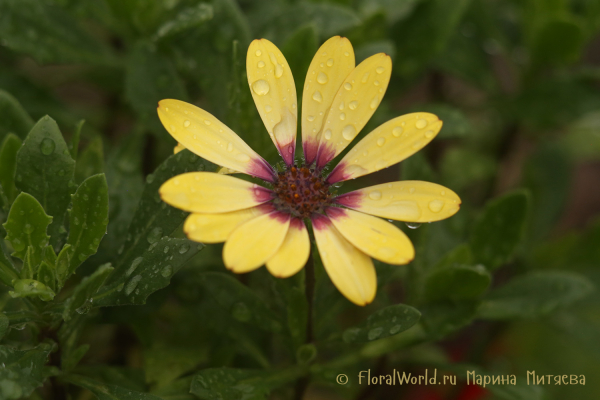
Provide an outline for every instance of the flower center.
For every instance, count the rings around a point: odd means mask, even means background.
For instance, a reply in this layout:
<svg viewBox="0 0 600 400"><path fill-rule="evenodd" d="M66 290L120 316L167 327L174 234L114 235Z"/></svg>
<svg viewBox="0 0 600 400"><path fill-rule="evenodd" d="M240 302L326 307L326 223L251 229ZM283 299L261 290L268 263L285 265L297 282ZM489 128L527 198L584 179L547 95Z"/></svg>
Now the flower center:
<svg viewBox="0 0 600 400"><path fill-rule="evenodd" d="M276 195L273 203L278 210L299 218L308 218L314 213L323 213L325 206L330 205L330 199L329 184L321 177L320 173L305 166L298 167L292 166L287 168L286 171L279 172L273 189Z"/></svg>

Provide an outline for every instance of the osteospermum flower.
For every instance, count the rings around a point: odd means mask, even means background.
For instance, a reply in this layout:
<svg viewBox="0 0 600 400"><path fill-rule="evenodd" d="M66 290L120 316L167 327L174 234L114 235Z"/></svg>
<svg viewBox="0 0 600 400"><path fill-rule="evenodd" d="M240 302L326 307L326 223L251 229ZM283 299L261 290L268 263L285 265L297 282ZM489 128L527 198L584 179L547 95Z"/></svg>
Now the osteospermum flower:
<svg viewBox="0 0 600 400"><path fill-rule="evenodd" d="M208 243L225 242L223 256L225 267L237 273L249 272L265 264L270 273L278 277L288 277L298 272L306 263L310 254L310 241L306 222L311 221L317 246L327 273L340 292L357 306L372 302L376 292L376 275L372 257L392 265L406 264L414 258L414 247L405 234L395 225L378 217L414 223L437 221L456 214L461 201L454 192L440 185L418 181L401 181L377 185L336 196L332 192L332 185L380 170L405 159L429 143L441 129L442 123L434 114L412 113L391 120L372 131L346 154L328 176L324 174L324 167L344 150L363 128L378 106L387 88L391 72L391 57L382 53L370 57L355 67L354 51L348 39L337 36L326 41L314 57L308 71L302 99L302 132L303 160L296 160L297 102L296 89L289 65L277 47L266 39L252 41L247 53L247 72L251 93L266 128L285 163L285 169L279 172L253 150L235 133L209 113L188 103L176 100L161 100L157 113L169 133L184 147L202 157L231 171L248 174L264 181L263 186L225 174L206 172L196 172L179 175L164 183L160 189L161 198L169 204L191 213L183 227L188 239Z"/></svg>

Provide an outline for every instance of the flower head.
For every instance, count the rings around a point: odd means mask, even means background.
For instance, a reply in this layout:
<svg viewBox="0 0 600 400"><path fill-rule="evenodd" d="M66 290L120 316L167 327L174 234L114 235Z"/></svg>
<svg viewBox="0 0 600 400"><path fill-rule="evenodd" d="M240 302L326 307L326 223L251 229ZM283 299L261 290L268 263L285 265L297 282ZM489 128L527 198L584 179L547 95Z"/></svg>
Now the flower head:
<svg viewBox="0 0 600 400"><path fill-rule="evenodd" d="M305 222L312 222L315 240L326 271L339 291L355 304L364 305L372 301L376 292L376 276L372 258L391 264L406 264L414 258L414 248L407 236L393 224L377 217L415 223L438 221L454 214L459 210L460 199L454 192L440 185L418 181L401 181L373 186L336 196L331 185L380 170L403 160L429 143L441 129L442 123L436 116L428 113L413 113L393 119L375 129L351 149L328 175L323 174L324 167L344 150L369 120L383 97L391 75L391 58L381 52L355 66L353 49L348 39L336 36L323 43L310 64L303 92L302 111L302 131L303 161L296 157L297 104L296 89L288 63L278 48L266 39L252 41L247 54L247 75L252 96L267 130L286 165L283 171L278 171L252 149L235 133L209 113L188 103L176 100L161 100L158 109L159 117L170 134L184 147L204 158L227 169L262 179L265 185L258 185L229 175L207 172L186 173L175 177L164 183L160 189L161 198L170 205L191 212L184 225L184 231L191 240L208 243L225 242L223 257L226 268L238 273L251 271L263 265L276 277L288 277L298 272L306 263L310 254L310 238Z"/></svg>

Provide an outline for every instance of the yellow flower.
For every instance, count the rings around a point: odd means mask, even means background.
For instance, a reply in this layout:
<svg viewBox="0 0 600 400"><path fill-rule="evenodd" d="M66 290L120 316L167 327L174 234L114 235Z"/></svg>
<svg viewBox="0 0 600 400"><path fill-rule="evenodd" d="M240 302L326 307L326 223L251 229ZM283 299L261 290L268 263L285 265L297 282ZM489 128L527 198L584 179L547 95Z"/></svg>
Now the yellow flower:
<svg viewBox="0 0 600 400"><path fill-rule="evenodd" d="M225 242L223 256L225 267L237 273L249 272L265 264L270 273L278 277L288 277L298 272L306 263L310 254L310 241L305 222L311 220L317 246L327 273L340 292L357 306L372 302L376 292L376 273L371 257L395 265L406 264L414 258L414 247L405 234L394 225L378 217L414 223L437 221L456 214L461 201L454 192L440 185L418 181L402 181L377 185L337 196L331 195L331 185L377 171L404 160L429 143L441 129L442 123L436 116L428 113L412 113L390 120L370 133L350 150L327 177L322 169L346 148L368 121L381 101L390 80L391 62L389 55L381 53L368 58L355 67L354 52L348 39L337 36L325 42L314 57L308 71L302 101L302 140L305 160L296 160L297 102L296 90L289 65L277 47L266 39L252 41L247 53L247 75L254 101L270 136L286 164L285 171L278 172L235 133L209 113L188 103L170 99L159 102L158 115L169 133L184 147L230 172L241 172L264 180L265 187L221 173L201 172L181 174L164 183L160 189L161 198L169 204L191 213L184 225L184 231L191 240L208 243Z"/></svg>

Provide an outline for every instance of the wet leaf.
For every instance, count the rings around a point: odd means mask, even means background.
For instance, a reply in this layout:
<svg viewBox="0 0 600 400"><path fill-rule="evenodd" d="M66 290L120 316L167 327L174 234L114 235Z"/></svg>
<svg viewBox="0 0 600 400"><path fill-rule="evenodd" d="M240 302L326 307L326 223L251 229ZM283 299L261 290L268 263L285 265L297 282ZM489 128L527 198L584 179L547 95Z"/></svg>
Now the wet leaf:
<svg viewBox="0 0 600 400"><path fill-rule="evenodd" d="M8 134L4 139L0 148L0 185L8 201L8 204L12 203L18 193L18 191L15 185L15 175L17 159L17 153L21 147L22 143L20 139L15 134Z"/></svg>
<svg viewBox="0 0 600 400"><path fill-rule="evenodd" d="M144 253L122 268L116 268L106 285L93 297L94 305L101 306L108 306L132 304L145 304L147 297L154 292L167 286L170 282L172 276L192 257L203 248L203 244L192 242L186 239L175 239L168 237L156 238Z"/></svg>
<svg viewBox="0 0 600 400"><path fill-rule="evenodd" d="M476 316L478 303L471 301L452 302L448 301L442 301L424 306L420 308L423 315L422 322L425 329L431 340L439 340L455 332L471 323Z"/></svg>
<svg viewBox="0 0 600 400"><path fill-rule="evenodd" d="M486 205L483 213L477 221L471 233L470 244L475 261L482 264L490 270L494 269L511 260L514 253L523 239L528 217L530 198L529 192L519 190L489 201Z"/></svg>
<svg viewBox="0 0 600 400"><path fill-rule="evenodd" d="M67 244L71 245L70 264L66 276L60 276L61 282L65 281L69 275L73 274L78 266L90 256L96 253L101 240L105 234L108 222L108 189L106 179L104 174L99 174L86 179L79 187L74 195L72 196L73 206L70 212L69 225L70 226Z"/></svg>
<svg viewBox="0 0 600 400"><path fill-rule="evenodd" d="M63 313L63 320L69 320L74 313L85 314L90 310L93 305L93 297L102 286L108 277L113 272L114 268L109 264L104 264L97 269L94 273L84 278L75 288L72 294L65 302Z"/></svg>
<svg viewBox="0 0 600 400"><path fill-rule="evenodd" d="M37 280L44 284L54 292L56 292L56 279L54 267L54 264L50 265L45 261L42 261L38 269L37 274Z"/></svg>
<svg viewBox="0 0 600 400"><path fill-rule="evenodd" d="M98 400L164 400L159 397L149 394L135 391L122 387L110 384L106 385L100 382L87 377L73 374L69 374L64 377L66 381L89 390L95 395Z"/></svg>
<svg viewBox="0 0 600 400"><path fill-rule="evenodd" d="M119 251L119 256L115 264L116 272L111 279L111 281L124 274L130 267L133 261L141 256L151 247L155 247L157 242L164 236L170 236L184 221L188 213L172 207L163 202L159 197L158 190L163 183L172 177L186 172L212 170L214 165L200 158L186 149L171 156L166 160L151 174L147 176L143 192L134 214L133 219L126 233L126 239Z"/></svg>
<svg viewBox="0 0 600 400"><path fill-rule="evenodd" d="M13 280L19 278L19 274L12 261L7 253L5 253L5 249L3 245L4 244L2 239L0 239L0 281L1 281L8 286L12 286L11 284Z"/></svg>
<svg viewBox="0 0 600 400"><path fill-rule="evenodd" d="M42 253L44 248L48 243L49 236L45 233L53 218L47 215L39 202L32 196L26 193L21 193L14 202L10 210L8 217L7 222L3 225L7 233L6 240L10 242L14 250L13 256L24 260L29 245L32 249L32 267L37 267L42 259Z"/></svg>
<svg viewBox="0 0 600 400"><path fill-rule="evenodd" d="M579 274L563 271L549 271L532 273L515 278L489 294L482 303L478 313L481 318L490 319L532 318L548 314L558 309L569 305L588 295L593 291L594 287L589 279Z"/></svg>
<svg viewBox="0 0 600 400"><path fill-rule="evenodd" d="M4 366L0 370L0 398L5 399L18 399L29 396L35 389L43 384L44 379L43 368L48 356L52 349L52 346L45 344L41 344L29 350L20 350L4 345L0 346L0 365Z"/></svg>
<svg viewBox="0 0 600 400"><path fill-rule="evenodd" d="M386 307L370 315L365 322L355 327L347 329L343 335L344 342L349 343L366 342L380 339L400 333L410 328L419 321L421 314L417 309L404 304L398 304Z"/></svg>
<svg viewBox="0 0 600 400"><path fill-rule="evenodd" d="M36 280L30 279L18 279L13 282L14 291L9 292L10 296L14 298L23 297L38 297L44 301L49 301L54 298L55 294L51 289L42 283Z"/></svg>
<svg viewBox="0 0 600 400"><path fill-rule="evenodd" d="M9 93L3 90L0 90L0 115L2 115L0 122L0 140L3 140L8 133L12 133L21 138L25 137L34 124L34 122L27 112L23 108L16 98L15 98Z"/></svg>
<svg viewBox="0 0 600 400"><path fill-rule="evenodd" d="M38 200L48 215L54 217L48 231L51 243L55 247L60 241L64 218L68 205L71 200L72 184L75 162L71 157L70 153L56 122L51 117L45 116L39 120L29 133L17 155L16 182L17 188L30 194Z"/></svg>

